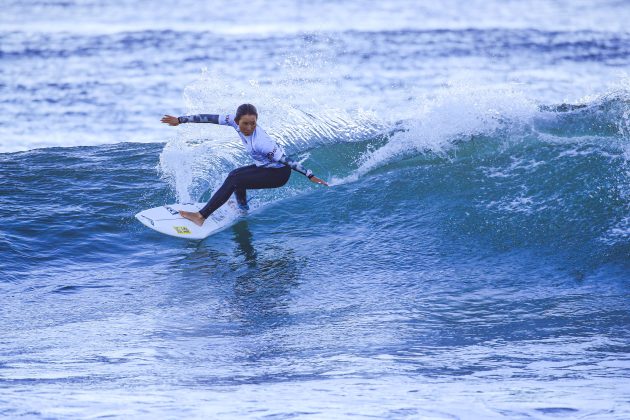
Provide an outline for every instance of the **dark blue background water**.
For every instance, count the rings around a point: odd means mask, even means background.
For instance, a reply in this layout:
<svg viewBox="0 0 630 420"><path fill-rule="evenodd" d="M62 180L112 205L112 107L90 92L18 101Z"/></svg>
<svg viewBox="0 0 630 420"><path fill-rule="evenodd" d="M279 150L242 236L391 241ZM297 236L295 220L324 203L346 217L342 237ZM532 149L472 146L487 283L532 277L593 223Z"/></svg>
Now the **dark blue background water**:
<svg viewBox="0 0 630 420"><path fill-rule="evenodd" d="M283 2L270 6L255 2L239 15L223 3L203 6L185 2L167 16L149 3L9 2L0 21L0 152L0 415L9 418L484 418L630 418L630 304L630 95L626 75L630 57L626 2L475 3L420 6L401 0L365 9L360 2ZM308 167L334 185L318 188L296 173L284 189L256 193L257 212L202 242L163 236L140 225L132 215L145 208L207 196L235 166L250 163L232 130L211 125L171 128L158 124L163 113L229 112L246 100L258 105L261 124Z"/></svg>

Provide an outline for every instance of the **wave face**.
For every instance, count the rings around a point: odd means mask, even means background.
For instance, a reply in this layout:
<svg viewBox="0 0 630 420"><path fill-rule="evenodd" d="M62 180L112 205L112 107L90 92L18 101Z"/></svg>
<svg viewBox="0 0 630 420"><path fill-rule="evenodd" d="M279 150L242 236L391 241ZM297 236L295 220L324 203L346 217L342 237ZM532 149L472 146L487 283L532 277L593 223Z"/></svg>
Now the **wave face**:
<svg viewBox="0 0 630 420"><path fill-rule="evenodd" d="M540 105L511 90L484 89L461 87L441 90L431 98L415 99L408 104L408 118L390 122L378 115L318 114L293 108L276 107L276 123L267 129L290 152L337 186L358 182L385 173L388 178L401 178L397 189L387 191L396 203L408 203L411 213L414 207L439 204L445 211L445 221L454 232L478 240L481 236L501 249L535 247L567 257L576 264L576 270L610 260L623 261L628 255L629 214L628 209L629 179L628 164L629 151L630 97L627 91L618 91L582 104ZM199 127L185 129L177 139L167 144L160 156L161 173L182 202L205 198L218 187L231 168L249 161L231 129L224 127L212 127L214 140L198 142ZM278 199L276 192L258 193L258 205ZM307 187L291 185L289 195L304 193ZM381 192L375 192L372 201L384 201ZM392 214L393 224L400 214Z"/></svg>
<svg viewBox="0 0 630 420"><path fill-rule="evenodd" d="M627 357L630 340L630 86L625 71L630 63L629 11L617 2L548 1L535 7L514 2L454 1L432 5L402 0L375 3L315 1L249 2L249 7L234 14L232 2L180 2L168 13L148 2L8 1L0 17L0 224L0 418L302 418L376 417L381 418L630 418ZM330 188L318 187L296 172L284 188L251 192L253 212L233 226L203 241L185 241L151 232L132 217L140 210L177 201L206 200L233 168L251 163L231 128L207 124L159 125L161 115L232 112L243 101L257 105L260 124L295 158L332 184Z"/></svg>

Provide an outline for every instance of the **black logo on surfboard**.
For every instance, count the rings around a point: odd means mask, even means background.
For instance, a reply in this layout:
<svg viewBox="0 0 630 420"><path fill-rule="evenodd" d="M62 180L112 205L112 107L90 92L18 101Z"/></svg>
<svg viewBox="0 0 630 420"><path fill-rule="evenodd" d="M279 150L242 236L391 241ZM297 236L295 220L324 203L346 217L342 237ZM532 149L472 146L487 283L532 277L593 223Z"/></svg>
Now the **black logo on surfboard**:
<svg viewBox="0 0 630 420"><path fill-rule="evenodd" d="M178 215L179 213L178 211L169 206L163 206L173 215Z"/></svg>

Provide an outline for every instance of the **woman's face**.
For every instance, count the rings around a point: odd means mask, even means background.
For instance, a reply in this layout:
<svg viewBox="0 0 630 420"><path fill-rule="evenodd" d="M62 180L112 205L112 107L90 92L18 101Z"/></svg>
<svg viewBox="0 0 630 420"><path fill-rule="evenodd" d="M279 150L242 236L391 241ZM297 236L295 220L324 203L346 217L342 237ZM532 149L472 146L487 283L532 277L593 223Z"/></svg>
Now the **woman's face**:
<svg viewBox="0 0 630 420"><path fill-rule="evenodd" d="M253 115L244 115L240 117L238 124L240 130L244 135L248 136L252 135L256 127L257 116Z"/></svg>

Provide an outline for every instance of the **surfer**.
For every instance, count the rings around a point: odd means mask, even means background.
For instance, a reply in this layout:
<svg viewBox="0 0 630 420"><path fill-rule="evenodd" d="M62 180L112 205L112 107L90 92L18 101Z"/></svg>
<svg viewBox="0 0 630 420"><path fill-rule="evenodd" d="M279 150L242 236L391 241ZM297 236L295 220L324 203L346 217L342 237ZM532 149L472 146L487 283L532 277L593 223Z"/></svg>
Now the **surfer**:
<svg viewBox="0 0 630 420"><path fill-rule="evenodd" d="M314 176L311 170L304 169L300 163L288 159L282 147L273 140L257 123L258 112L252 104L243 104L238 107L235 115L203 114L177 117L166 114L160 121L173 127L183 123L209 123L232 126L237 132L255 164L238 168L230 172L223 184L199 212L179 211L180 215L198 225L202 226L204 222L211 214L225 203L234 192L238 207L243 211L249 210L246 194L247 189L277 188L286 184L290 176L292 169L308 177L311 182L328 186L325 181Z"/></svg>

